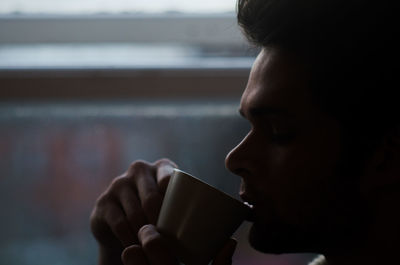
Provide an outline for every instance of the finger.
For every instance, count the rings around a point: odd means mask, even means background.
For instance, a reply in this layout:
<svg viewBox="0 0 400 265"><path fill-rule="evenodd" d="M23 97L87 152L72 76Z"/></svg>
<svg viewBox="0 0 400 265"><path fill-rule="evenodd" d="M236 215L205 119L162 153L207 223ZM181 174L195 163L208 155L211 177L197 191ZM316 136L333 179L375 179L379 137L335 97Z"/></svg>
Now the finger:
<svg viewBox="0 0 400 265"><path fill-rule="evenodd" d="M121 258L124 265L147 265L149 264L147 260L146 256L141 246L137 245L132 245L124 250L122 253Z"/></svg>
<svg viewBox="0 0 400 265"><path fill-rule="evenodd" d="M104 219L104 217L101 210L96 206L92 212L90 218L90 225L91 231L96 239L100 244L101 245L106 246L110 248L115 248L117 249L122 248L122 244L121 244L120 240L117 239L111 230L110 226L108 225Z"/></svg>
<svg viewBox="0 0 400 265"><path fill-rule="evenodd" d="M124 185L121 189L118 195L120 200L120 203L127 219L130 225L134 235L134 242L135 244L139 242L137 238L137 234L140 228L147 223L146 219L145 214L141 206L141 204L133 188L129 185Z"/></svg>
<svg viewBox="0 0 400 265"><path fill-rule="evenodd" d="M134 244L135 240L135 236L125 215L123 209L122 211L121 206L115 203L110 203L108 206L104 216L105 221L115 236L121 243L125 247Z"/></svg>
<svg viewBox="0 0 400 265"><path fill-rule="evenodd" d="M167 244L161 236L153 225L146 225L140 229L138 235L139 240L146 255L151 265L177 265L179 264L175 256L171 252Z"/></svg>
<svg viewBox="0 0 400 265"><path fill-rule="evenodd" d="M232 263L232 257L236 248L237 244L237 241L233 239L229 239L227 243L225 245L217 255L212 264L213 265L231 265Z"/></svg>
<svg viewBox="0 0 400 265"><path fill-rule="evenodd" d="M156 176L157 181L160 191L164 194L166 190L171 176L172 176L174 168L178 168L178 167L175 163L168 159L162 159L160 160L159 160L154 163L157 169L157 173Z"/></svg>
<svg viewBox="0 0 400 265"><path fill-rule="evenodd" d="M156 223L161 206L162 202L162 196L159 190L158 185L156 181L155 175L154 166L142 161L137 161L131 165L129 173L132 177L136 187L138 193L142 208L146 216L148 221L152 224L156 224Z"/></svg>

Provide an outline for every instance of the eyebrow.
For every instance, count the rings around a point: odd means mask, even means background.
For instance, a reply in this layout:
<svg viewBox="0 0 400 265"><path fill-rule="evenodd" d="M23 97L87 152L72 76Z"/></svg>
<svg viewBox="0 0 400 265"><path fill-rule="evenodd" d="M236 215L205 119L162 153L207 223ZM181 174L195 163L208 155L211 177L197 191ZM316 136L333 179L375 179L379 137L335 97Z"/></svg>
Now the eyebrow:
<svg viewBox="0 0 400 265"><path fill-rule="evenodd" d="M289 118L293 117L293 113L292 115L288 110L279 108L271 107L251 107L248 112L250 116L251 117L270 116L281 116ZM239 109L239 114L245 118L247 118L246 114L243 109Z"/></svg>

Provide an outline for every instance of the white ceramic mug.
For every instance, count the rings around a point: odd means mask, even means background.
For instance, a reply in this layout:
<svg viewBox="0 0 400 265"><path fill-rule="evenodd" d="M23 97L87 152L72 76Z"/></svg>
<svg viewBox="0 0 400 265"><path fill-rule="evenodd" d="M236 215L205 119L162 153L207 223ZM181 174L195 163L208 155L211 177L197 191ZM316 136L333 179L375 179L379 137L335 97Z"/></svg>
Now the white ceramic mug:
<svg viewBox="0 0 400 265"><path fill-rule="evenodd" d="M187 265L201 264L202 265L208 264L217 253L223 246L244 220L249 212L249 207L238 200L222 192L200 180L180 170L175 169L168 186L157 223L157 227L160 233L167 239L169 244L181 262Z"/></svg>

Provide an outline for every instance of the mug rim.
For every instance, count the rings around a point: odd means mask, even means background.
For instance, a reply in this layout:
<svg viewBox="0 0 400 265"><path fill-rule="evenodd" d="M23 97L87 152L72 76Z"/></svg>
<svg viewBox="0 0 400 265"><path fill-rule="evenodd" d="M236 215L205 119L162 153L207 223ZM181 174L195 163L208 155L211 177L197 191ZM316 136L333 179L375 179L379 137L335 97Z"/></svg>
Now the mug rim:
<svg viewBox="0 0 400 265"><path fill-rule="evenodd" d="M181 174L191 178L195 181L201 184L206 186L206 187L211 189L218 193L223 195L228 198L243 206L244 209L249 209L250 211L250 207L248 206L243 202L235 198L231 195L215 187L196 177L180 169L176 168L174 168L173 171L174 171L174 175L177 174Z"/></svg>

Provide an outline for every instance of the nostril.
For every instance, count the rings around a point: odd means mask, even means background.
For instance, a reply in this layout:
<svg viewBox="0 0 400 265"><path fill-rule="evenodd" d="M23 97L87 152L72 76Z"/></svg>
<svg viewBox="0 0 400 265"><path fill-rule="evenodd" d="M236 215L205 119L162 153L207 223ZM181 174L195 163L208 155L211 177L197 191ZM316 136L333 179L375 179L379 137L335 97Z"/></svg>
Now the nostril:
<svg viewBox="0 0 400 265"><path fill-rule="evenodd" d="M232 173L241 177L245 176L247 173L249 171L243 168L238 168L232 171Z"/></svg>
<svg viewBox="0 0 400 265"><path fill-rule="evenodd" d="M235 174L236 174L236 172L240 167L238 161L232 156L232 152L228 154L225 160L225 165L226 169Z"/></svg>

